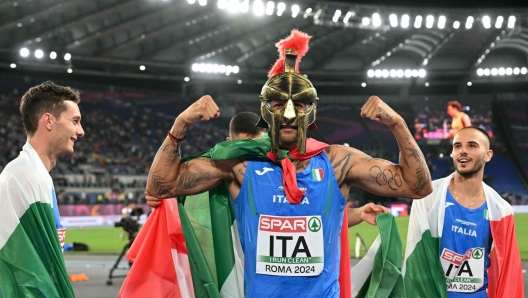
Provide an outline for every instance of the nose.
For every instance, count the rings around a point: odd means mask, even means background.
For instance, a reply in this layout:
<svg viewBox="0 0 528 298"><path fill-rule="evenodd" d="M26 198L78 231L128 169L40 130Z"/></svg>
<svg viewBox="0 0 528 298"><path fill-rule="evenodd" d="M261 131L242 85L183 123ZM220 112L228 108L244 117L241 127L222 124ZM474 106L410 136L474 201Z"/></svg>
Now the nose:
<svg viewBox="0 0 528 298"><path fill-rule="evenodd" d="M288 119L292 119L296 117L295 110L293 103L291 99L289 99L286 105L285 111L283 116Z"/></svg>
<svg viewBox="0 0 528 298"><path fill-rule="evenodd" d="M84 135L85 134L81 124L79 124L79 130L77 132L77 136L79 137L83 137Z"/></svg>

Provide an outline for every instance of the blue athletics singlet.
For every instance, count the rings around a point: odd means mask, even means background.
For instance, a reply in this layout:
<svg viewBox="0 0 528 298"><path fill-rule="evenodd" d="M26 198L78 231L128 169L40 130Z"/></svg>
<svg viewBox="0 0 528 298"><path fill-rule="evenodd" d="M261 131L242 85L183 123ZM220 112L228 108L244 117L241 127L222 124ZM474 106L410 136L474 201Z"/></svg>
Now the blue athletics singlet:
<svg viewBox="0 0 528 298"><path fill-rule="evenodd" d="M487 273L490 263L489 253L490 253L492 240L490 226L488 216L487 203L476 209L470 209L460 205L453 197L448 189L445 204L445 216L440 251L440 258L446 278L447 284L448 298L483 298L488 297L486 290L488 286L488 278Z"/></svg>
<svg viewBox="0 0 528 298"><path fill-rule="evenodd" d="M338 283L340 256L340 237L345 201L338 186L333 169L324 152L310 159L307 169L297 175L298 187L307 191L300 204L289 204L285 194L282 182L282 168L270 162L248 160L246 171L239 195L233 202L240 237L245 259L244 272L244 285L245 297L293 297L313 298L339 297L340 288Z"/></svg>

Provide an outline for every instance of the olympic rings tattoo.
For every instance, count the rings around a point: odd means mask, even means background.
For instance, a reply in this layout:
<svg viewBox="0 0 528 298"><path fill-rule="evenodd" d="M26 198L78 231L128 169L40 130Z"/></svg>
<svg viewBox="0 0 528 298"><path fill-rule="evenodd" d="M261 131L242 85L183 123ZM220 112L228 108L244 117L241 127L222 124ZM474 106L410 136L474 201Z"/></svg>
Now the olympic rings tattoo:
<svg viewBox="0 0 528 298"><path fill-rule="evenodd" d="M398 174L394 174L390 169L386 169L382 171L380 167L378 166L372 166L370 169L370 176L375 179L376 183L381 186L388 185L392 190L396 190L400 187L402 186L402 179L400 175Z"/></svg>

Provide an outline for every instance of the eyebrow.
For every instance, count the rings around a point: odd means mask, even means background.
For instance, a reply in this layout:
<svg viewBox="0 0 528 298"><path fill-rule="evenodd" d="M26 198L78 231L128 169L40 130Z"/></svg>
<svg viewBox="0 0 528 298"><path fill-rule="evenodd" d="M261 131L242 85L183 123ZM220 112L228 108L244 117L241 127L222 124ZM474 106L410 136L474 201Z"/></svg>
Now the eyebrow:
<svg viewBox="0 0 528 298"><path fill-rule="evenodd" d="M480 146L480 144L478 142L474 141L470 141L467 143L471 144L475 144ZM456 142L452 145L454 146L457 145L461 145L461 142Z"/></svg>

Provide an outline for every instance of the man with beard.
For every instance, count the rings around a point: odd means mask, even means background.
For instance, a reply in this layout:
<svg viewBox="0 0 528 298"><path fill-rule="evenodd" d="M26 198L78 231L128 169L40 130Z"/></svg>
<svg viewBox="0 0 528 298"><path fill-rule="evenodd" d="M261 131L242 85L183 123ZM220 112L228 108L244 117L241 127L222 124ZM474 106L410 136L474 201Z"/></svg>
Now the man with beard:
<svg viewBox="0 0 528 298"><path fill-rule="evenodd" d="M270 128L270 132L261 138L254 140L246 139L220 143L203 156L182 163L179 149L189 127L196 123L220 116L219 108L210 96L204 96L179 115L154 159L147 183L147 192L160 198L191 195L209 190L224 182L228 184L245 259L244 278L244 297L339 297L340 235L347 195L352 183L379 195L420 199L432 191L430 176L424 157L401 116L375 95L370 97L361 109L361 116L383 123L390 128L398 142L400 150L400 166L384 160L371 157L356 149L338 145L328 145L306 137L307 129L316 129L315 123L316 107L319 100L315 88L307 78L299 73L298 63L307 51L310 36L293 29L291 37L277 43L280 58L270 72L261 93L261 120L257 125ZM373 222L378 212L365 206L358 215L358 219Z"/></svg>
<svg viewBox="0 0 528 298"><path fill-rule="evenodd" d="M477 127L470 126L460 129L454 138L452 156L456 171L448 177L433 181L433 193L419 201L413 202L408 234L404 276L407 297L440 297L457 298L468 297L475 298L488 297L524 297L521 261L514 229L513 213L510 205L500 197L498 193L483 182L484 166L492 157L493 153L490 149L490 138L485 131ZM426 268L423 264L430 264Z"/></svg>
<svg viewBox="0 0 528 298"><path fill-rule="evenodd" d="M52 179L49 173L56 164L58 156L73 154L75 141L85 134L81 125L81 116L78 104L80 100L79 93L67 87L59 86L49 81L37 86L33 87L22 97L20 105L21 120L27 135L27 140L19 156L8 164L0 175L0 209L2 213L0 220L0 297L73 297L74 295L65 267L60 243L64 243L65 232L60 223L56 196Z"/></svg>

